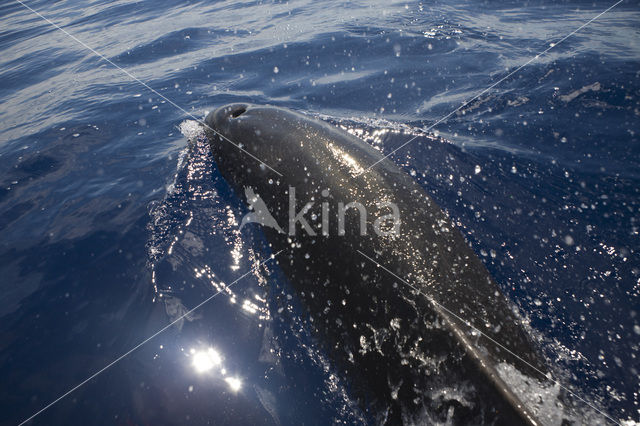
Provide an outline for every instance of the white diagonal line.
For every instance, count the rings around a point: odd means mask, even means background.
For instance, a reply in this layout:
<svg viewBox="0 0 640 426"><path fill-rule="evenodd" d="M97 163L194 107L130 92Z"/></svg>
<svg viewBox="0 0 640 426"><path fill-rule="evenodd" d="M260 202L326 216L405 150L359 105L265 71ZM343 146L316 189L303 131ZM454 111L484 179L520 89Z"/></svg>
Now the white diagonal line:
<svg viewBox="0 0 640 426"><path fill-rule="evenodd" d="M462 318L437 301L432 297L424 293L415 286L402 278L381 264L358 249L357 251L364 257L393 276L412 289L426 298L430 302L447 312L449 314L476 331L495 344L506 351L519 360L548 379L547 374L543 372L525 360L497 341L492 338L476 327L470 322ZM569 389L556 380L552 378L549 379L581 401L601 414L614 423L620 425L620 423Z"/></svg>
<svg viewBox="0 0 640 426"><path fill-rule="evenodd" d="M175 324L189 315L201 307L220 294L223 290L220 290L209 297L179 317L149 337L123 354L107 365L93 374L83 381L60 396L25 420L20 423L19 426L23 425L30 421L87 383L129 355L171 327ZM256 265L256 268L272 260L284 250L280 250L280 251L261 262ZM253 269L247 272L228 285L227 289L245 277L253 271Z"/></svg>
<svg viewBox="0 0 640 426"><path fill-rule="evenodd" d="M282 177L283 175L259 158L244 149L219 132L212 128L205 122L184 109L174 102L151 87L146 83L138 78L103 55L82 41L26 4L21 0L14 0L29 10L48 23L53 26L84 47L108 63L124 73L133 80L139 83L152 92L191 118L212 131L222 138L222 139L231 144L255 160L264 165L273 172Z"/></svg>
<svg viewBox="0 0 640 426"><path fill-rule="evenodd" d="M480 92L449 113L439 119L433 124L424 130L424 132L428 132L436 126L446 120L466 106L510 77L517 73L522 69L560 44L581 30L624 1L625 0L620 0L591 19L555 43L551 43L547 49L539 53L507 75ZM410 143L421 135L416 135L384 156L380 159L368 167L363 173L367 173L372 168Z"/></svg>

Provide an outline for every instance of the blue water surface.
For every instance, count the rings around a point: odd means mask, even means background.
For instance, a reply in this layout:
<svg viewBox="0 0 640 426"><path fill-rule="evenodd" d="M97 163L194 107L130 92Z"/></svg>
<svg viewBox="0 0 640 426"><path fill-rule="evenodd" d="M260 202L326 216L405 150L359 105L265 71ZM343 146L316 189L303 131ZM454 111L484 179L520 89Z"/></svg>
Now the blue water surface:
<svg viewBox="0 0 640 426"><path fill-rule="evenodd" d="M270 253L260 233L236 227L245 202L219 175L197 121L209 111L228 102L267 103L299 110L344 127L388 154L415 137L390 157L425 188L456 223L510 300L529 322L530 332L562 386L572 394L574 422L640 421L640 255L640 9L637 1L625 0L569 38L562 39L615 2L547 1L516 2L318 1L29 1L5 0L0 3L0 362L0 423L16 425L56 401L33 419L33 424L351 424L366 421L341 378L335 376L327 356L317 349L310 331L303 328L296 300L269 295L290 293L275 264L264 264L258 273L247 273ZM147 342L148 338L221 289L220 295Z"/></svg>

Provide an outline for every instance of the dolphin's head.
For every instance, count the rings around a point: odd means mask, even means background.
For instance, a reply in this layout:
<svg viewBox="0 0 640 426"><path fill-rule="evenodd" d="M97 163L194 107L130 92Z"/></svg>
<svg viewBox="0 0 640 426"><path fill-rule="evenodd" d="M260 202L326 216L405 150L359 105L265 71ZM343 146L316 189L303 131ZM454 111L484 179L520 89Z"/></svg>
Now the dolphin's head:
<svg viewBox="0 0 640 426"><path fill-rule="evenodd" d="M223 134L229 132L231 124L236 121L252 107L252 105L245 103L235 103L222 106L210 113L208 115L205 120L207 125L212 129Z"/></svg>
<svg viewBox="0 0 640 426"><path fill-rule="evenodd" d="M341 199L354 201L358 196L364 197L373 188L382 188L384 178L379 175L390 173L383 162L375 172L364 173L366 166L379 160L380 153L354 136L324 121L290 110L273 106L236 103L223 106L211 112L206 118L206 128L213 156L219 171L236 192L241 194L245 187L251 187L264 198L267 193L286 197L288 186L294 186L302 199L320 199L323 191L331 186L333 194L344 192Z"/></svg>
<svg viewBox="0 0 640 426"><path fill-rule="evenodd" d="M251 188L276 210L286 208L288 200L287 192L289 183L303 181L308 173L319 175L317 162L312 159L318 154L322 144L314 144L315 148L309 149L310 144L308 118L298 113L278 107L243 103L235 103L222 106L209 113L205 119L205 129L216 165L221 174L238 195L243 194L246 187ZM307 142L301 147L301 141Z"/></svg>
<svg viewBox="0 0 640 426"><path fill-rule="evenodd" d="M272 106L243 103L235 103L222 106L208 114L205 120L207 133L214 159L221 173L237 190L247 186L259 188L270 181L276 181L286 175L288 181L296 181L302 179L319 166L315 158L325 156L326 147L316 138L320 130L315 122L303 115L290 110Z"/></svg>
<svg viewBox="0 0 640 426"><path fill-rule="evenodd" d="M223 175L231 174L235 181L239 174L245 177L276 177L280 173L277 168L277 164L282 164L285 159L284 154L297 155L292 148L286 146L290 144L288 136L295 131L295 126L289 127L284 127L280 116L285 115L289 112L279 108L242 103L235 103L220 107L208 114L205 120L207 133L213 155L219 168Z"/></svg>
<svg viewBox="0 0 640 426"><path fill-rule="evenodd" d="M325 122L291 110L274 106L243 103L236 103L223 106L209 113L205 120L213 154L222 170L226 161L235 168L260 169L276 175L285 173L277 167L287 170L290 180L295 179L298 171L308 176L316 168L323 168L334 159L337 166L346 166L345 170L348 175L357 173L358 169L379 159L379 153L345 132ZM321 173L335 174L338 170L334 168ZM355 164L357 158L362 159L362 164Z"/></svg>
<svg viewBox="0 0 640 426"><path fill-rule="evenodd" d="M330 197L338 196L338 192L349 192L339 198L352 201L356 194L353 174L362 170L364 164L372 164L380 154L353 136L325 122L294 111L273 106L235 103L223 106L209 113L205 120L207 133L215 162L221 174L238 195L247 187L254 189L269 206L274 206L276 219L280 220L278 209L288 214L290 185L296 188L296 197L302 200L324 200L323 191L333 187ZM359 188L367 186L368 182L365 177L359 179Z"/></svg>

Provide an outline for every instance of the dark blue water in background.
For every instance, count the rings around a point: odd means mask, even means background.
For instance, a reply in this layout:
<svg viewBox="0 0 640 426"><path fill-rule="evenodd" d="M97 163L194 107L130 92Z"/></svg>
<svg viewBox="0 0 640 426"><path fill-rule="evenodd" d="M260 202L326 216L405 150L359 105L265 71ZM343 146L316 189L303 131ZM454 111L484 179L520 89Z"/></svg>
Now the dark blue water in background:
<svg viewBox="0 0 640 426"><path fill-rule="evenodd" d="M425 134L422 130L613 4L602 2L335 2L219 2L31 1L27 4L182 108L178 109L15 1L0 2L0 274L0 423L18 424L221 288L245 274L265 252L260 235L236 231L243 200L220 178L195 121L217 106L237 101L274 104L304 111L355 132L387 154L417 134L417 139L391 157L414 176L459 225L504 292L530 322L531 333L564 386L616 420L640 420L638 376L640 368L640 143L640 9L636 0L624 2ZM333 377L325 355L316 350L309 332L298 327L295 301L270 300L265 288L288 290L274 265L265 265L262 273L250 275L35 418L34 424L317 424L361 421L346 384ZM211 346L222 356L222 370L203 375L194 369L196 357ZM592 408L576 399L577 419L605 422Z"/></svg>

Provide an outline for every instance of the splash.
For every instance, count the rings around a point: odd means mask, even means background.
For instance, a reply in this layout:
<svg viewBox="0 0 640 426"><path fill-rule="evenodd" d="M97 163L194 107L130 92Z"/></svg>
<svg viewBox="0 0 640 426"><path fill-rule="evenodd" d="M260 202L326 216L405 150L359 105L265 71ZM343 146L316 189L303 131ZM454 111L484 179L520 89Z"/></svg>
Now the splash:
<svg viewBox="0 0 640 426"><path fill-rule="evenodd" d="M239 270L241 265L248 270L256 260L253 250L244 246L233 209L218 194L220 185L213 172L215 168L204 129L196 120L185 120L178 127L189 142L178 157L175 174L162 201L152 204L149 212L151 220L148 226L150 237L147 247L155 298L164 301L166 314L173 320L188 310L181 301L190 295L190 288L198 285L216 292L233 304L240 300L251 300L250 304L244 303L239 307L247 314L255 315L258 320L267 320L269 316L262 294L240 295L225 283L225 277ZM191 322L198 317L193 315L185 318ZM220 247L227 247L226 253L220 251Z"/></svg>

